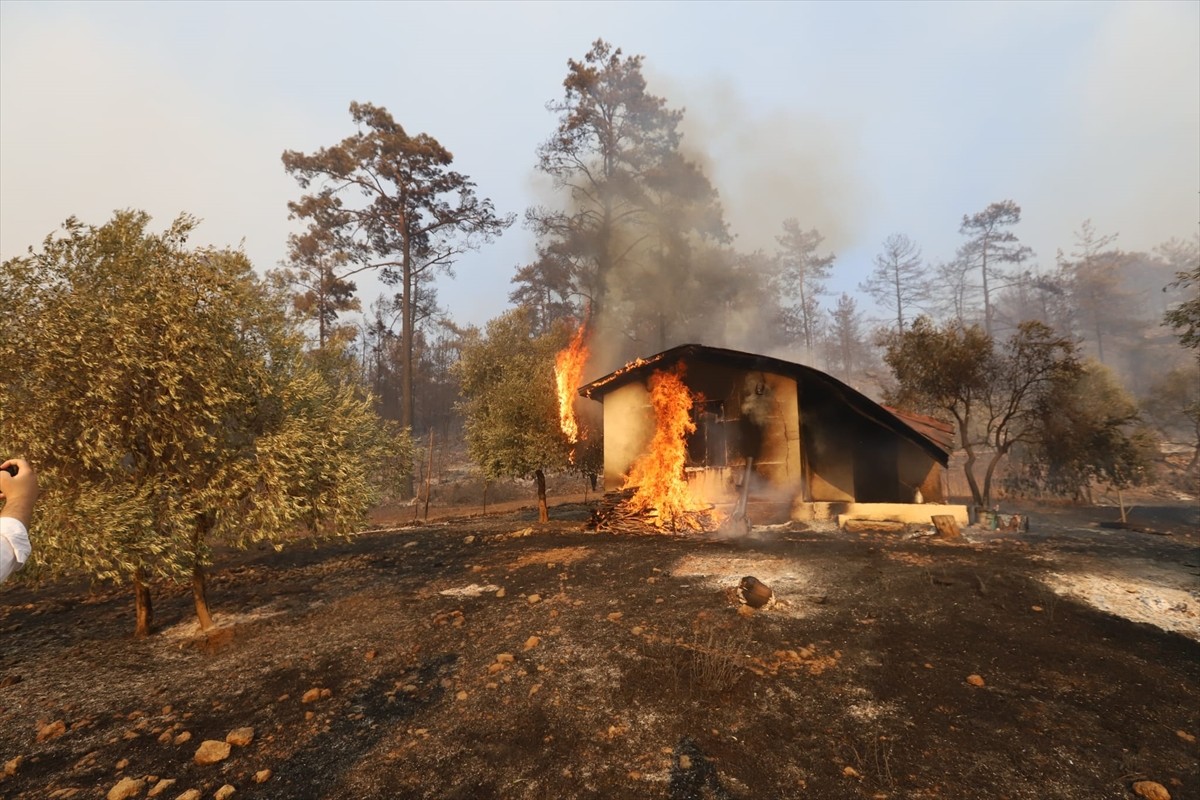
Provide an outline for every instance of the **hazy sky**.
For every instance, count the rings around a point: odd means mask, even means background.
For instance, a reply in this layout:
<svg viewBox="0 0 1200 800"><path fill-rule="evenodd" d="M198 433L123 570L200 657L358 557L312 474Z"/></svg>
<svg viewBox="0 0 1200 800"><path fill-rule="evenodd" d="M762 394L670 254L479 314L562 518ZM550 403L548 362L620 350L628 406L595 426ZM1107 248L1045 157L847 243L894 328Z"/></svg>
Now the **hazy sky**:
<svg viewBox="0 0 1200 800"><path fill-rule="evenodd" d="M1200 2L926 3L620 3L2 2L0 6L0 258L18 256L71 216L100 225L118 208L144 208L161 228L183 210L203 219L197 242L243 246L260 270L277 266L292 228L285 204L300 193L279 162L284 149L311 151L353 133L347 107L352 99L385 106L410 133L428 132L455 154L455 168L469 175L500 212L520 212L543 196L533 169L536 149L557 122L544 105L561 96L568 58L581 59L597 37L644 58L651 90L685 111L685 145L710 170L741 248L770 248L787 216L820 230L838 256L834 289L854 292L886 235L901 231L921 245L928 260L948 259L960 241L960 218L1006 198L1022 205L1024 219L1016 231L1047 267L1086 218L1130 251L1193 235L1200 220ZM458 322L482 323L506 309L513 269L533 257L533 238L518 222L500 241L460 262L457 280L441 282L440 299ZM380 287L361 283L366 306Z"/></svg>

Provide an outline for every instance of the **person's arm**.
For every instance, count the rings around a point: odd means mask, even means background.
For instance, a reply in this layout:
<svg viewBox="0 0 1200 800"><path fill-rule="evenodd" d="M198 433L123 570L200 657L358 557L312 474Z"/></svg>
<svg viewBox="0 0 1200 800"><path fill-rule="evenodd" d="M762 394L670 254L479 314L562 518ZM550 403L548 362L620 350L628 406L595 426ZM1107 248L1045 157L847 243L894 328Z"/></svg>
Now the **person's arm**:
<svg viewBox="0 0 1200 800"><path fill-rule="evenodd" d="M31 523L34 505L39 493L36 473L26 459L9 459L0 464L0 496L5 502L0 512L0 517L13 517L20 521L27 529ZM11 475L7 469L14 466L17 468L17 475Z"/></svg>
<svg viewBox="0 0 1200 800"><path fill-rule="evenodd" d="M0 464L0 497L5 501L0 513L0 583L4 582L12 573L21 568L31 552L28 531L38 493L36 473L25 459L10 459ZM7 468L16 466L17 474L12 476Z"/></svg>

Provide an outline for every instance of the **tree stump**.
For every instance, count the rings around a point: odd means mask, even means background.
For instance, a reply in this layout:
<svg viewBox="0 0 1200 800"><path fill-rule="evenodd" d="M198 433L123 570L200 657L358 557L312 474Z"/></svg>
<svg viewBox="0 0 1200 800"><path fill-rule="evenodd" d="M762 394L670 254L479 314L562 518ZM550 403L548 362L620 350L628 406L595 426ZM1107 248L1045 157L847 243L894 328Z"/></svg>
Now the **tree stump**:
<svg viewBox="0 0 1200 800"><path fill-rule="evenodd" d="M960 537L961 533L955 518L953 515L932 515L931 520L940 538L947 539L956 539Z"/></svg>

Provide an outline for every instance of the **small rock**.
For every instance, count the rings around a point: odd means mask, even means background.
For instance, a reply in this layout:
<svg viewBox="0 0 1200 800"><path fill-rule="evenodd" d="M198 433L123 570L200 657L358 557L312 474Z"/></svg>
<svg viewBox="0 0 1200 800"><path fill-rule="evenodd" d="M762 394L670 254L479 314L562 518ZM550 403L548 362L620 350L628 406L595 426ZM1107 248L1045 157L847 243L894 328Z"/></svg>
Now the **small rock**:
<svg viewBox="0 0 1200 800"><path fill-rule="evenodd" d="M464 544L470 545L470 544L474 543L476 537L473 535L469 535L464 538Z"/></svg>
<svg viewBox="0 0 1200 800"><path fill-rule="evenodd" d="M233 746L243 747L248 745L253 741L255 733L253 727L240 727L229 732L226 737L225 741Z"/></svg>
<svg viewBox="0 0 1200 800"><path fill-rule="evenodd" d="M739 605L737 611L738 615L744 617L749 617L753 616L755 612L754 608L748 605Z"/></svg>
<svg viewBox="0 0 1200 800"><path fill-rule="evenodd" d="M3 771L3 777L10 777L16 774L24 762L24 756L16 756L5 763Z"/></svg>
<svg viewBox="0 0 1200 800"><path fill-rule="evenodd" d="M460 690L456 695L456 699L460 701L465 701L468 697L468 693L464 690Z"/></svg>
<svg viewBox="0 0 1200 800"><path fill-rule="evenodd" d="M535 647L539 644L541 640L538 636L534 635L529 637L526 641L523 649L527 651Z"/></svg>
<svg viewBox="0 0 1200 800"><path fill-rule="evenodd" d="M214 800L226 800L235 794L236 788L229 784L225 784L218 789L214 794Z"/></svg>
<svg viewBox="0 0 1200 800"><path fill-rule="evenodd" d="M195 763L202 766L218 763L228 757L231 751L231 746L228 742L212 740L203 741L194 756Z"/></svg>
<svg viewBox="0 0 1200 800"><path fill-rule="evenodd" d="M106 800L129 800L140 795L144 788L145 784L143 780L126 777L122 779L107 792Z"/></svg>
<svg viewBox="0 0 1200 800"><path fill-rule="evenodd" d="M378 654L375 649L371 649L365 653L364 658L367 661L372 661L376 658Z"/></svg>
<svg viewBox="0 0 1200 800"><path fill-rule="evenodd" d="M643 632L643 628L640 626L635 626L631 629L631 633L636 636L640 636Z"/></svg>
<svg viewBox="0 0 1200 800"><path fill-rule="evenodd" d="M64 734L67 729L63 720L59 719L47 724L39 724L36 740L39 743L53 739Z"/></svg>
<svg viewBox="0 0 1200 800"><path fill-rule="evenodd" d="M176 783L176 779L161 779L150 790L146 797L156 797L168 790Z"/></svg>
<svg viewBox="0 0 1200 800"><path fill-rule="evenodd" d="M504 598L506 595L506 590L502 587L496 591L495 596L498 598Z"/></svg>
<svg viewBox="0 0 1200 800"><path fill-rule="evenodd" d="M491 675L497 673L505 668L505 664L501 662L494 662L488 666L488 674Z"/></svg>
<svg viewBox="0 0 1200 800"><path fill-rule="evenodd" d="M301 698L301 703L304 704L315 702L321 698L321 689L314 687L306 691Z"/></svg>
<svg viewBox="0 0 1200 800"><path fill-rule="evenodd" d="M199 789L189 789L177 797L176 800L201 800L202 795Z"/></svg>
<svg viewBox="0 0 1200 800"><path fill-rule="evenodd" d="M542 686L541 682L532 686L529 691L529 696L533 696L539 692Z"/></svg>
<svg viewBox="0 0 1200 800"><path fill-rule="evenodd" d="M272 777L272 770L268 769L264 769L256 772L253 779L255 783L260 784L264 783Z"/></svg>
<svg viewBox="0 0 1200 800"><path fill-rule="evenodd" d="M983 687L986 683L981 675L973 674L966 677L966 682L971 685L978 687Z"/></svg>
<svg viewBox="0 0 1200 800"><path fill-rule="evenodd" d="M851 766L847 766L843 768L843 775L847 777L861 777L860 773Z"/></svg>
<svg viewBox="0 0 1200 800"><path fill-rule="evenodd" d="M512 663L514 660L514 656L509 653L501 653L496 655L496 662L501 663Z"/></svg>
<svg viewBox="0 0 1200 800"><path fill-rule="evenodd" d="M322 688L320 691L320 699L328 699L332 697L332 690L328 688Z"/></svg>
<svg viewBox="0 0 1200 800"><path fill-rule="evenodd" d="M1171 800L1171 796L1167 790L1162 784L1152 781L1137 781L1131 786L1134 794L1147 800Z"/></svg>
<svg viewBox="0 0 1200 800"><path fill-rule="evenodd" d="M1037 605L1031 605L1031 610L1035 612L1041 612L1044 610L1041 606Z"/></svg>
<svg viewBox="0 0 1200 800"><path fill-rule="evenodd" d="M623 616L623 612L616 612L608 613L607 618L608 620L614 622L619 621Z"/></svg>
<svg viewBox="0 0 1200 800"><path fill-rule="evenodd" d="M536 604L542 601L540 595L535 593L528 596L527 601L530 604Z"/></svg>
<svg viewBox="0 0 1200 800"><path fill-rule="evenodd" d="M692 765L690 757L685 754L679 756L679 765L680 769L686 770L690 769Z"/></svg>
<svg viewBox="0 0 1200 800"><path fill-rule="evenodd" d="M1197 741L1197 737L1183 730L1177 730L1176 735L1181 739L1190 743L1194 743Z"/></svg>
<svg viewBox="0 0 1200 800"><path fill-rule="evenodd" d="M170 743L174 737L174 733L172 729L168 728L161 733L158 738L158 743L165 745Z"/></svg>
<svg viewBox="0 0 1200 800"><path fill-rule="evenodd" d="M182 731L174 738L173 743L176 746L181 745L191 740L192 736L191 731Z"/></svg>
<svg viewBox="0 0 1200 800"><path fill-rule="evenodd" d="M170 715L173 710L173 706L169 704L162 707L161 714L164 716Z"/></svg>

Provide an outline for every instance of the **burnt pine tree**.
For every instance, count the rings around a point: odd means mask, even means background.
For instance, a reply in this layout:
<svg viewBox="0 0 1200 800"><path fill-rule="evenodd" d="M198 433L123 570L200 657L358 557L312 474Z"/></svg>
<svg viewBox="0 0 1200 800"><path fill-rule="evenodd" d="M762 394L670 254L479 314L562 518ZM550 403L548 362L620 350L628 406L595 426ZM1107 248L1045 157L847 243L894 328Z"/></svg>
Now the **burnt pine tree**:
<svg viewBox="0 0 1200 800"><path fill-rule="evenodd" d="M396 301L400 307L402 368L401 373L400 424L411 429L414 415L414 348L418 311L418 295L421 282L437 272L451 273L458 256L497 236L514 221L512 216L497 216L490 200L476 196L474 182L452 169L453 155L428 133L410 135L384 108L352 101L349 112L359 131L336 144L309 154L288 150L281 156L285 169L307 193L288 205L293 217L327 226L338 250L360 269L379 269L383 280L397 288Z"/></svg>
<svg viewBox="0 0 1200 800"><path fill-rule="evenodd" d="M360 302L355 296L356 284L345 277L354 268L349 265L349 256L336 248L336 236L331 228L315 222L305 232L290 235L288 241L288 261L284 267L269 274L272 279L289 290L295 315L303 322L316 325L317 349L324 350L327 344L350 340L357 334L354 326L338 326L337 321L341 313L360 310Z"/></svg>
<svg viewBox="0 0 1200 800"><path fill-rule="evenodd" d="M544 309L543 316L589 318L640 343L658 345L677 338L717 300L698 268L715 263L699 255L707 246L723 242L727 236L716 192L701 169L679 152L681 111L669 109L664 99L648 92L640 56L628 56L599 39L581 61L569 60L563 98L547 104L559 121L554 134L538 149L538 170L550 177L558 196L554 205L529 209L526 222L538 237L538 262L517 275L514 296ZM564 299L575 306L565 315ZM543 330L553 319L538 319Z"/></svg>
<svg viewBox="0 0 1200 800"><path fill-rule="evenodd" d="M896 233L887 237L883 243L883 250L874 257L875 269L860 286L860 290L869 293L881 306L894 310L896 321L896 331L903 331L906 320L929 299L929 280L928 271L923 263L921 249L904 234Z"/></svg>
<svg viewBox="0 0 1200 800"><path fill-rule="evenodd" d="M1031 248L1022 245L1010 228L1020 222L1021 212L1020 206L1010 200L990 204L985 210L975 214L963 216L960 233L969 238L959 249L958 260L967 269L978 269L981 279L981 288L984 307L984 329L988 336L994 335L994 315L993 292L1004 287L1010 276L1004 271L1006 265L1018 265L1033 254Z"/></svg>
<svg viewBox="0 0 1200 800"><path fill-rule="evenodd" d="M796 218L789 218L783 222L783 234L777 237L779 248L777 256L778 266L778 278L782 292L794 301L789 312L809 354L813 353L816 339L820 329L821 315L818 297L826 292L825 284L829 277L835 258L833 254L822 255L818 253L824 238L817 230L803 230Z"/></svg>

